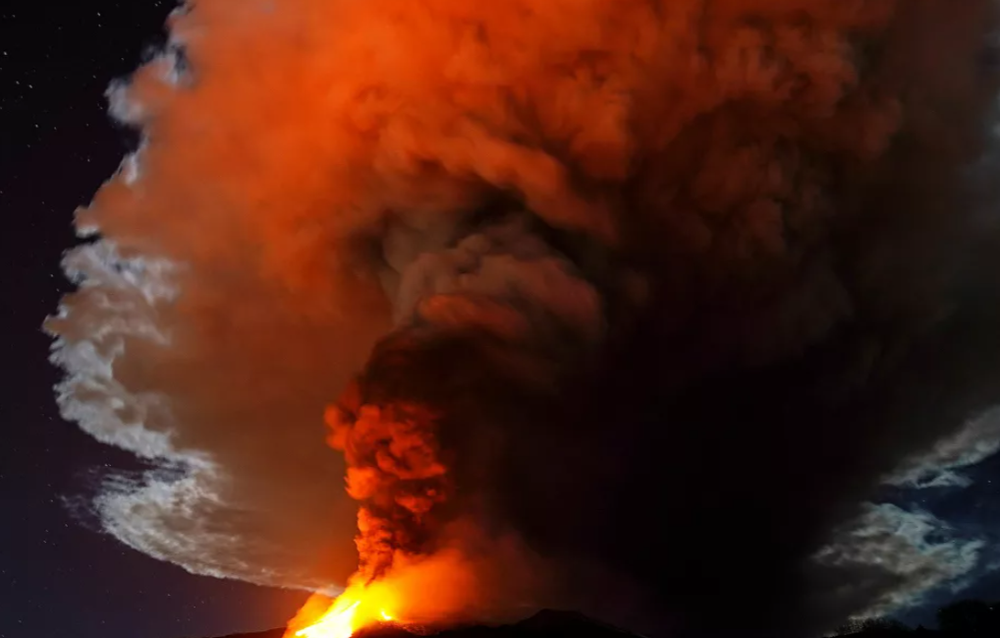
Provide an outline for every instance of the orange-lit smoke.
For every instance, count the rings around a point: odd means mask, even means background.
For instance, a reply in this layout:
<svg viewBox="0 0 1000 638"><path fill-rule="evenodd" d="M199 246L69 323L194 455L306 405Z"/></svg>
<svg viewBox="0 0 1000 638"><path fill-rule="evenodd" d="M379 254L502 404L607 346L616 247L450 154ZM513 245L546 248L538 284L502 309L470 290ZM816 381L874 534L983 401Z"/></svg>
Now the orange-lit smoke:
<svg viewBox="0 0 1000 638"><path fill-rule="evenodd" d="M46 326L57 339L52 359L68 373L58 391L63 413L100 441L124 448L158 466L139 480L117 476L95 502L107 530L127 544L194 572L335 593L360 563L364 582L420 583L400 597L399 617L474 608L502 588L532 572L518 559L505 578L489 544L499 537L547 555L568 583L588 590L593 573L612 574L707 621L720 585L702 574L731 573L725 587L763 627L780 597L840 591L829 577L819 593L797 585L804 563L880 479L911 453L926 449L994 399L992 358L994 226L968 169L988 148L995 66L984 52L994 6L989 0L201 0L172 17L169 50L110 91L113 114L144 132L143 145L77 216L77 228L94 240L68 253L65 269L79 285ZM433 600L420 580L443 553L468 582ZM870 605L898 582L891 574L864 599L831 606L830 617ZM342 456L324 445L323 413L334 401L332 442ZM935 394L920 389L921 377L935 381ZM748 536L718 540L732 528Z"/></svg>
<svg viewBox="0 0 1000 638"><path fill-rule="evenodd" d="M361 564L356 578L361 582L370 582L384 575L392 565L396 551L418 544L418 539L403 537L417 523L426 525L425 517L431 516L431 510L446 499L451 488L447 469L441 461L435 434L433 413L421 406L396 403L382 408L370 405L355 406L357 413L345 415L338 409L328 410L328 422L333 429L330 441L335 448L344 451L347 468L347 491L352 498L360 502L357 543Z"/></svg>

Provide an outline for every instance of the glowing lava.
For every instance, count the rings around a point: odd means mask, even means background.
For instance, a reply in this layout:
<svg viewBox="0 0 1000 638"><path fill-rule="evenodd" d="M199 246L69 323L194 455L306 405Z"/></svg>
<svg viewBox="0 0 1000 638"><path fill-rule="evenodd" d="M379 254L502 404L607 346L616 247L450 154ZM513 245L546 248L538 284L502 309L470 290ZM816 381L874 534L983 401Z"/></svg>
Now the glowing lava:
<svg viewBox="0 0 1000 638"><path fill-rule="evenodd" d="M339 610L333 609L315 624L311 626L296 632L294 636L302 636L306 638L348 638L354 632L354 619L360 600L352 604L345 609Z"/></svg>
<svg viewBox="0 0 1000 638"><path fill-rule="evenodd" d="M284 637L311 638L348 638L359 629L381 623L396 622L393 615L389 612L391 597L384 589L378 587L366 588L353 586L327 606L327 598L319 596L310 599L290 625Z"/></svg>

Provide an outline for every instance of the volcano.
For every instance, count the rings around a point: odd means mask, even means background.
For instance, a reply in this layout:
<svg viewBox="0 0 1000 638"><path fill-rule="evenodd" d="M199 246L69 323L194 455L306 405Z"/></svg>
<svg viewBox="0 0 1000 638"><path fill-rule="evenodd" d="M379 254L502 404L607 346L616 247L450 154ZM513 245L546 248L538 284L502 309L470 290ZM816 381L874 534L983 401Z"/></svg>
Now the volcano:
<svg viewBox="0 0 1000 638"><path fill-rule="evenodd" d="M590 618L575 612L545 609L520 622L498 626L468 625L438 630L424 628L412 631L397 625L383 625L365 629L354 634L358 638L414 638L418 636L426 636L436 638L627 638L643 638L636 634ZM286 628L276 628L258 632L233 634L217 638L282 638Z"/></svg>
<svg viewBox="0 0 1000 638"><path fill-rule="evenodd" d="M341 638L397 620L406 628L514 621L531 609L569 608L665 638L817 636L850 618L890 614L989 565L978 537L953 546L947 525L892 498L898 488L956 483L954 471L996 452L995 412L1000 402L1000 192L993 177L1000 162L998 8L994 0L512 0L488 3L465 0L194 0L171 18L169 44L134 75L109 89L112 114L143 140L75 221L82 243L65 256L64 271L76 286L44 326L54 339L51 360L66 372L56 391L63 415L99 441L130 451L153 469L110 473L91 505L104 530L132 548L195 573L316 594L289 624L293 636ZM561 633L569 620L543 617L495 631Z"/></svg>
<svg viewBox="0 0 1000 638"><path fill-rule="evenodd" d="M503 625L477 625L471 624L436 630L426 627L408 629L398 625L384 625L366 628L355 633L353 638L601 638L646 638L641 635L588 617L577 612L543 609L532 616L519 622ZM837 631L835 635L862 638L885 638L909 636L913 638L974 638L978 636L995 635L995 624L1000 618L991 615L984 626L974 622L963 629L954 626L949 629L926 629L922 625L914 629L892 621L880 621L858 624L853 631L845 627ZM283 627L258 632L233 634L216 638L281 638L287 630ZM972 601L957 602L957 607L968 605L985 605ZM729 634L718 638L747 638L739 633ZM677 633L677 638L695 638L690 632ZM1000 608L1000 603L988 607L994 615Z"/></svg>

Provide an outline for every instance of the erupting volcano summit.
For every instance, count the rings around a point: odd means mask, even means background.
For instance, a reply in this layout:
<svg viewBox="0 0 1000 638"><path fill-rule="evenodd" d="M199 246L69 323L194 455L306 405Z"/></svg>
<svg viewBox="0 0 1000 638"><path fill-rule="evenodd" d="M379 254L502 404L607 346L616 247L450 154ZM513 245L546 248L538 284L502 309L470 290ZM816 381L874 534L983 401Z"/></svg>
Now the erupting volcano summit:
<svg viewBox="0 0 1000 638"><path fill-rule="evenodd" d="M133 547L193 572L319 592L289 625L289 636L341 638L388 617L405 626L519 619L542 607L574 608L654 635L680 629L748 635L819 631L852 616L886 612L960 578L968 564L924 549L934 534L895 536L890 530L923 514L877 500L884 485L903 485L983 455L999 434L990 411L1000 399L1000 249L995 181L997 68L990 0L200 0L174 12L166 50L109 92L114 116L141 131L144 141L75 221L85 242L65 256L66 273L79 285L45 326L55 339L52 359L67 372L58 390L62 412L99 440L131 450L155 466L144 477L116 476L93 503L107 531Z"/></svg>

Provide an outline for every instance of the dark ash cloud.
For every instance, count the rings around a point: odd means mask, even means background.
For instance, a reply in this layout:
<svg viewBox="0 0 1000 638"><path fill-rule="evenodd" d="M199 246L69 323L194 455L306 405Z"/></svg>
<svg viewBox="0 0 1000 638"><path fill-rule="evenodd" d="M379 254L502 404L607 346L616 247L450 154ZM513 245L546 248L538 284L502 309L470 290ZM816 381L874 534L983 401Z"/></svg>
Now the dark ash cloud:
<svg viewBox="0 0 1000 638"><path fill-rule="evenodd" d="M955 433L996 404L1000 353L995 206L993 3L986 0L560 1L503 3L297 0L275 4L208 0L174 17L172 49L111 92L115 115L143 128L146 142L76 219L80 231L97 235L67 255L66 270L80 285L46 326L56 338L52 359L68 373L58 392L64 413L97 438L183 472L119 483L95 502L107 530L134 547L193 571L283 586L333 590L360 564L368 579L420 564L463 565L469 596L440 615L492 598L500 607L559 601L640 626L792 631L821 629L854 614L911 600L923 586L959 576L974 548L928 561L921 531L892 553L899 565L872 565L873 537L847 531L855 520L882 534L903 514L865 504L885 478L910 483L930 466L957 467L989 443L992 430L964 439Z"/></svg>

